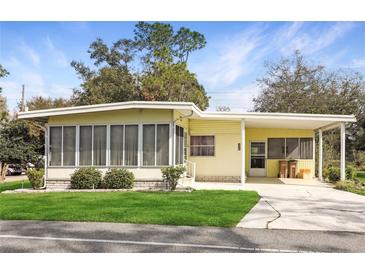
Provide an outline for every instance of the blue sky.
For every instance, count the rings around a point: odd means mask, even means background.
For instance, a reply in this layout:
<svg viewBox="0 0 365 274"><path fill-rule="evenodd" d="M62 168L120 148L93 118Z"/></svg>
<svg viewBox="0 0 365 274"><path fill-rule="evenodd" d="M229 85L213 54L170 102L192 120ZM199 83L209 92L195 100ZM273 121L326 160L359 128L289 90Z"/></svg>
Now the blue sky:
<svg viewBox="0 0 365 274"><path fill-rule="evenodd" d="M256 79L262 77L265 72L264 65L265 61L276 61L282 56L291 55L295 49L300 49L312 63L320 63L333 70L341 68L354 70L365 74L365 22L221 22L171 22L175 29L184 26L203 33L207 41L207 46L190 57L189 64L190 70L195 73L211 97L211 109L218 105L227 105L236 110L250 110L252 106L252 99L258 92ZM0 27L0 63L11 73L9 77L0 80L0 84L7 99L10 110L13 110L20 98L22 84L26 85L26 98L38 95L56 97L70 97L73 87L79 87L80 81L69 63L74 59L90 63L87 51L89 44L99 36L109 44L120 38L132 38L135 22L1 22Z"/></svg>

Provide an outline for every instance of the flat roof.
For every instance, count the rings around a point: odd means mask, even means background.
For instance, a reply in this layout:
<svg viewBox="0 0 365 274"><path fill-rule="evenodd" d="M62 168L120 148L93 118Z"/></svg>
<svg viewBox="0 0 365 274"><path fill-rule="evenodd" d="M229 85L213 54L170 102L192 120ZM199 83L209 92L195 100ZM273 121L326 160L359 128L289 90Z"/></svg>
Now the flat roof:
<svg viewBox="0 0 365 274"><path fill-rule="evenodd" d="M234 121L245 120L246 127L267 127L280 128L278 127L289 128L319 129L343 122L356 122L355 115L320 114L286 113L250 112L223 112L201 111L194 103L188 102L171 102L149 101L130 101L114 103L59 108L19 112L18 119L27 119L43 121L47 121L49 117L56 116L80 114L130 109L169 109L178 111L192 119L217 120L229 120Z"/></svg>

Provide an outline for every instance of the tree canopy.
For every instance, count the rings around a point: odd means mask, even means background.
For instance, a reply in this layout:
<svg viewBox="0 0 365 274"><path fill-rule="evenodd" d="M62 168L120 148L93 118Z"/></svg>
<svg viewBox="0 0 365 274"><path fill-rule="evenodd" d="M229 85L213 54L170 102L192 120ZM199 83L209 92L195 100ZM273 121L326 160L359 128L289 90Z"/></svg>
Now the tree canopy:
<svg viewBox="0 0 365 274"><path fill-rule="evenodd" d="M308 63L300 52L296 51L294 55L288 58L284 58L276 63L269 63L266 65L267 71L265 76L257 81L261 88L260 94L254 100L254 110L266 112L285 112L308 113L339 114L354 114L358 121L352 125L348 129L350 133L350 140L356 149L365 150L365 81L361 74L351 71L328 71L324 66L318 65L312 65Z"/></svg>
<svg viewBox="0 0 365 274"><path fill-rule="evenodd" d="M6 98L2 96L2 88L0 85L0 122L7 118L8 114L8 111L6 102ZM9 73L0 63L0 78L6 77Z"/></svg>
<svg viewBox="0 0 365 274"><path fill-rule="evenodd" d="M170 24L162 23L154 23L138 22L135 27L133 39L119 39L109 47L100 37L91 43L88 52L95 67L91 68L81 62L72 61L71 65L83 81L79 89L75 89L72 98L72 104L79 105L116 102L134 100L165 101L191 101L197 104L201 109L206 109L209 104L209 99L203 87L198 81L195 75L188 70L187 63L191 53L204 47L206 43L204 36L198 32L182 27L176 32Z"/></svg>
<svg viewBox="0 0 365 274"><path fill-rule="evenodd" d="M25 121L17 120L14 120L1 124L0 129L0 182L4 179L6 172L8 164L20 164L24 165L29 162L36 163L40 161L43 149L43 143L40 138L31 134L30 129L28 125Z"/></svg>

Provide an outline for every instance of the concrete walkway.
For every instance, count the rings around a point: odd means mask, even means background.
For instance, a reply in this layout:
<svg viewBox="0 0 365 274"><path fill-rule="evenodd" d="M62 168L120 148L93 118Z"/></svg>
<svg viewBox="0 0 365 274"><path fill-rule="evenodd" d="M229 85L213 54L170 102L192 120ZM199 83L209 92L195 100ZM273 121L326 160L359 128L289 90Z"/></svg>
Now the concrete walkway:
<svg viewBox="0 0 365 274"><path fill-rule="evenodd" d="M365 232L365 196L355 194L334 189L326 184L319 183L314 181L310 184L306 184L295 181L287 181L282 184L270 184L248 183L244 186L246 190L254 190L258 192L262 198L259 202L241 221L237 226L245 228L291 229L294 230L308 230L341 231Z"/></svg>

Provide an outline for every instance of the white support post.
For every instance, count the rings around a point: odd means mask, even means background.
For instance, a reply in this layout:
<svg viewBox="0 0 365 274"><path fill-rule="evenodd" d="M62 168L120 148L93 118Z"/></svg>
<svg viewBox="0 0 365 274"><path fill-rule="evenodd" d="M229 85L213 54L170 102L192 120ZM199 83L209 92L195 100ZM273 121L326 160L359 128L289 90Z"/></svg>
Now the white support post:
<svg viewBox="0 0 365 274"><path fill-rule="evenodd" d="M319 136L319 147L318 152L319 150L318 167L318 176L321 181L323 180L323 174L322 176L323 166L323 142L322 133L323 135L322 129L320 129L318 130Z"/></svg>
<svg viewBox="0 0 365 274"><path fill-rule="evenodd" d="M342 122L340 125L340 137L341 141L340 161L340 176L341 180L345 180L346 176L345 175L345 138L345 123Z"/></svg>
<svg viewBox="0 0 365 274"><path fill-rule="evenodd" d="M240 146L241 152L241 183L243 186L246 180L245 166L245 122L242 118L241 123L241 142Z"/></svg>

